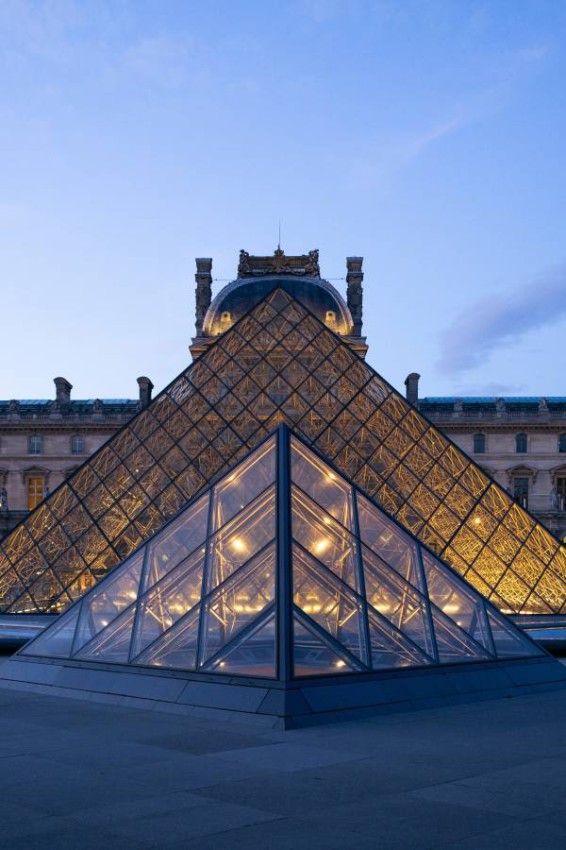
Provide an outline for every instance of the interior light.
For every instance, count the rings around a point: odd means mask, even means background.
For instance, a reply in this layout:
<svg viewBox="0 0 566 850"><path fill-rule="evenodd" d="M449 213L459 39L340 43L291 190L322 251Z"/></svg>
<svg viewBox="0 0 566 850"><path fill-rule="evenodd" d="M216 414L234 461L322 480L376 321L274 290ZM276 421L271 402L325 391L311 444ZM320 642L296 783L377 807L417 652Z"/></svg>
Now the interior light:
<svg viewBox="0 0 566 850"><path fill-rule="evenodd" d="M227 478L227 482L233 482L236 478L235 472Z"/></svg>
<svg viewBox="0 0 566 850"><path fill-rule="evenodd" d="M446 605L442 609L445 613L450 614L457 613L460 611L460 607L458 604L450 603Z"/></svg>
<svg viewBox="0 0 566 850"><path fill-rule="evenodd" d="M346 663L342 660L338 660L340 661L337 661L335 666L339 668L342 668L346 666Z"/></svg>
<svg viewBox="0 0 566 850"><path fill-rule="evenodd" d="M314 550L316 554L321 554L325 552L329 545L329 540L325 538L321 538L314 546Z"/></svg>
<svg viewBox="0 0 566 850"><path fill-rule="evenodd" d="M231 544L233 548L236 552L242 553L246 551L246 546L244 542L241 538L236 537L232 540Z"/></svg>

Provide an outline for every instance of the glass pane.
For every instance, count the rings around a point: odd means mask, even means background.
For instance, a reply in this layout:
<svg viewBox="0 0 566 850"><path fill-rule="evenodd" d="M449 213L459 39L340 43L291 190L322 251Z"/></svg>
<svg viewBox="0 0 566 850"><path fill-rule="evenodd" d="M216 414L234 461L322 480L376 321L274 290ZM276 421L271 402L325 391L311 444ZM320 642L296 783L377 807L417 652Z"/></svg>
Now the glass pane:
<svg viewBox="0 0 566 850"><path fill-rule="evenodd" d="M144 590L158 581L175 567L205 541L207 532L209 495L207 492L164 529L158 535L148 546L148 561L144 579Z"/></svg>
<svg viewBox="0 0 566 850"><path fill-rule="evenodd" d="M296 439L291 438L291 478L294 483L343 525L353 532L352 497L351 487L341 479L325 464L309 451Z"/></svg>
<svg viewBox="0 0 566 850"><path fill-rule="evenodd" d="M492 610L488 610L488 618L497 656L499 658L522 657L541 655L544 654L535 643L522 634L518 629L512 627L498 614Z"/></svg>
<svg viewBox="0 0 566 850"><path fill-rule="evenodd" d="M329 515L293 486L292 491L292 536L305 549L345 583L359 592L359 582L355 538Z"/></svg>
<svg viewBox="0 0 566 850"><path fill-rule="evenodd" d="M433 659L405 640L401 634L395 632L386 622L369 612L368 616L371 651L371 663L372 669L387 669L401 667L427 665L433 663Z"/></svg>
<svg viewBox="0 0 566 850"><path fill-rule="evenodd" d="M275 598L275 547L271 546L263 551L231 577L221 588L205 601L203 608L203 622L201 644L198 663L203 664L232 639L246 626L254 620Z"/></svg>
<svg viewBox="0 0 566 850"><path fill-rule="evenodd" d="M83 601L82 609L74 651L86 644L92 637L105 628L125 609L137 598L143 561L144 550L138 552L127 561L106 581Z"/></svg>
<svg viewBox="0 0 566 850"><path fill-rule="evenodd" d="M426 552L422 551L423 561L428 589L429 600L461 628L473 635L478 628L482 634L481 622L483 611L483 602L481 598L472 596L458 580L448 572ZM485 646L490 649L489 641Z"/></svg>
<svg viewBox="0 0 566 850"><path fill-rule="evenodd" d="M135 606L133 605L113 622L78 652L73 656L80 659L92 659L109 662L126 663L129 658L129 650L135 611Z"/></svg>
<svg viewBox="0 0 566 850"><path fill-rule="evenodd" d="M200 608L197 608L182 619L159 639L133 660L137 664L171 668L185 670L194 670L196 666L196 659L200 614Z"/></svg>
<svg viewBox="0 0 566 850"><path fill-rule="evenodd" d="M257 676L273 678L276 676L276 663L275 612L265 620L260 620L254 628L247 631L241 639L236 639L226 650L216 657L210 668L206 664L204 668L227 674Z"/></svg>
<svg viewBox="0 0 566 850"><path fill-rule="evenodd" d="M363 661L367 659L365 644L361 601L355 598L345 586L338 582L302 550L293 546L293 591L295 604L338 642Z"/></svg>
<svg viewBox="0 0 566 850"><path fill-rule="evenodd" d="M275 439L273 438L259 448L254 454L236 468L218 484L214 488L213 527L215 531L221 527L257 497L275 478L276 447Z"/></svg>
<svg viewBox="0 0 566 850"><path fill-rule="evenodd" d="M372 552L363 546L362 551L366 592L366 597L369 604L398 629L431 656L434 654L431 630L426 603L423 597L402 579Z"/></svg>
<svg viewBox="0 0 566 850"><path fill-rule="evenodd" d="M293 645L294 677L300 677L322 675L332 675L354 671L358 668L353 666L347 658L342 656L332 647L326 644L317 633L308 629L304 623L295 615L293 622Z"/></svg>
<svg viewBox="0 0 566 850"><path fill-rule="evenodd" d="M416 545L379 510L363 497L358 496L358 510L360 533L363 542L396 571L404 579L417 588L421 589L420 575L417 565L418 561Z"/></svg>
<svg viewBox="0 0 566 850"><path fill-rule="evenodd" d="M168 574L140 600L135 632L132 648L132 655L136 656L201 601L204 556L204 552L199 550L191 555L174 570Z"/></svg>
<svg viewBox="0 0 566 850"><path fill-rule="evenodd" d="M207 591L214 589L265 546L275 538L275 488L271 488L228 523L211 540L207 580Z"/></svg>
<svg viewBox="0 0 566 850"><path fill-rule="evenodd" d="M490 654L475 643L470 636L463 631L437 609L433 607L431 610L438 652L438 663L456 663L468 661L475 659L479 660L492 658Z"/></svg>
<svg viewBox="0 0 566 850"><path fill-rule="evenodd" d="M54 625L47 629L47 633L43 633L26 645L19 653L24 654L53 657L70 657L74 637L80 611L80 605L60 617Z"/></svg>

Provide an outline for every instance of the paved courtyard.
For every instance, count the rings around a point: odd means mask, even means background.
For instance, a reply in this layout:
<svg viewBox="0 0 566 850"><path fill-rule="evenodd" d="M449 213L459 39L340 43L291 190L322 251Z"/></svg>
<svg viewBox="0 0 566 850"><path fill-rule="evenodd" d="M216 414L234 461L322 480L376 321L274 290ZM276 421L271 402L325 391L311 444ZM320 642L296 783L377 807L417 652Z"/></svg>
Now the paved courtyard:
<svg viewBox="0 0 566 850"><path fill-rule="evenodd" d="M566 691L426 711L289 732L281 732L107 704L0 690L0 800L0 847L15 850L79 850L117 848L197 848L201 850L244 848L423 850L434 847L455 850L564 850L566 846Z"/></svg>

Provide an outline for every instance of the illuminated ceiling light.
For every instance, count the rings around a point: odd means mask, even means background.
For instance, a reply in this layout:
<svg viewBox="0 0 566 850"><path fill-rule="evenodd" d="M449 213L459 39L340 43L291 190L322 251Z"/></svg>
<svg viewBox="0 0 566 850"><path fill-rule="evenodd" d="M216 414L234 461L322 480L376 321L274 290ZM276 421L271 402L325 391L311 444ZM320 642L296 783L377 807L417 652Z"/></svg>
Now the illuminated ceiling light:
<svg viewBox="0 0 566 850"><path fill-rule="evenodd" d="M346 663L342 660L338 660L340 661L337 661L335 666L339 668L342 668L346 666Z"/></svg>
<svg viewBox="0 0 566 850"><path fill-rule="evenodd" d="M244 542L241 538L235 537L231 542L232 547L236 552L241 553L245 552L247 548Z"/></svg>
<svg viewBox="0 0 566 850"><path fill-rule="evenodd" d="M316 542L314 546L314 550L316 554L321 554L326 551L330 544L328 539L323 538Z"/></svg>

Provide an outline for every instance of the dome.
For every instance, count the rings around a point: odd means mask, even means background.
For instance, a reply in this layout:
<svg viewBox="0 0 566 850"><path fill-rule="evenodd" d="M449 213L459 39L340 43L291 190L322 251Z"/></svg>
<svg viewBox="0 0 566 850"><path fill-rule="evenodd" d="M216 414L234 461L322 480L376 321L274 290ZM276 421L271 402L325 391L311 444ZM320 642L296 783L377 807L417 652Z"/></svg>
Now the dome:
<svg viewBox="0 0 566 850"><path fill-rule="evenodd" d="M276 288L282 288L299 301L322 322L339 335L350 335L353 330L353 320L345 301L335 288L327 281L320 278L300 278L278 274L260 277L239 278L233 281L221 290L212 302L206 313L204 321L204 335L209 336L216 336L229 328L265 297L268 292Z"/></svg>

